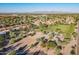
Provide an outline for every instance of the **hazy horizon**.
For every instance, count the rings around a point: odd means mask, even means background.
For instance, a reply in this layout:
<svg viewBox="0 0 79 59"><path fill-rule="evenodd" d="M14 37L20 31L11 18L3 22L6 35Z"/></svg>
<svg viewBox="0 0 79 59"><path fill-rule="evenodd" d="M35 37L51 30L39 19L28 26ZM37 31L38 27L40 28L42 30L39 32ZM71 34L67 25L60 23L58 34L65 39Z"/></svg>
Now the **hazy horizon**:
<svg viewBox="0 0 79 59"><path fill-rule="evenodd" d="M22 13L29 12L42 11L51 11L64 12L77 13L79 13L79 3L0 3L0 13Z"/></svg>

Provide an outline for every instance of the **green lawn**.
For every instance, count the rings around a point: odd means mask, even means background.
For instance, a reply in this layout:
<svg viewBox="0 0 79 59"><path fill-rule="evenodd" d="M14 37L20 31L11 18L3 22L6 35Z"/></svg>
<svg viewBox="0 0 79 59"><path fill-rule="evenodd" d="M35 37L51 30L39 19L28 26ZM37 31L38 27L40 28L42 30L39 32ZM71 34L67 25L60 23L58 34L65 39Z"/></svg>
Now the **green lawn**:
<svg viewBox="0 0 79 59"><path fill-rule="evenodd" d="M74 24L67 25L63 24L58 24L54 25L50 25L47 27L46 27L42 25L38 28L42 31L50 31L48 32L52 31L50 32L57 31L55 32L59 31L57 32L62 32L66 38L70 37L73 32L74 32L75 26Z"/></svg>

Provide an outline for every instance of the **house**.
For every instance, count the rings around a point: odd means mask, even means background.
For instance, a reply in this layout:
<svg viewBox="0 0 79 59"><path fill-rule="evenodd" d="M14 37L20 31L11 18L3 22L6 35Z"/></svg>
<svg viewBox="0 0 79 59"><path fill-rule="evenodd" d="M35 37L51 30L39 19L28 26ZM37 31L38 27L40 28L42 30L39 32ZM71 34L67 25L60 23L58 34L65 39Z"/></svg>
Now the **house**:
<svg viewBox="0 0 79 59"><path fill-rule="evenodd" d="M1 39L0 44L3 46L7 45L10 39L9 32L7 31L1 31L0 34L0 41Z"/></svg>

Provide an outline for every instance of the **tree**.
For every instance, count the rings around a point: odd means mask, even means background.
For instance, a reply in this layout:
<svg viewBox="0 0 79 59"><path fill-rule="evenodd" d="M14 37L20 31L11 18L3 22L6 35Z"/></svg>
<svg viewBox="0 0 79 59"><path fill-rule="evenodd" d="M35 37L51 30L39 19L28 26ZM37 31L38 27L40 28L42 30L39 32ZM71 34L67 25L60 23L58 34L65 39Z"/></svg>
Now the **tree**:
<svg viewBox="0 0 79 59"><path fill-rule="evenodd" d="M3 45L4 38L1 34L0 36L0 48L4 46Z"/></svg>
<svg viewBox="0 0 79 59"><path fill-rule="evenodd" d="M78 35L76 34L78 33L74 32L71 34L75 37Z"/></svg>
<svg viewBox="0 0 79 59"><path fill-rule="evenodd" d="M58 44L54 41L50 41L52 40L48 41L47 46L47 48L55 48L57 45Z"/></svg>
<svg viewBox="0 0 79 59"><path fill-rule="evenodd" d="M2 35L0 35L0 43L3 42L3 38L4 39Z"/></svg>
<svg viewBox="0 0 79 59"><path fill-rule="evenodd" d="M73 55L75 55L76 54L74 49L72 49L70 53Z"/></svg>

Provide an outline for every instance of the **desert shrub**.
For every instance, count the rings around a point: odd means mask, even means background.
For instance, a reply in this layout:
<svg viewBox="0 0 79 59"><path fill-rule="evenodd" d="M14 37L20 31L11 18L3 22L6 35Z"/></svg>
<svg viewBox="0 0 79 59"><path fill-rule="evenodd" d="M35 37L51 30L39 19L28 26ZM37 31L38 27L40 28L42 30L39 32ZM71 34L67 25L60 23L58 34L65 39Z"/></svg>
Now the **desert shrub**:
<svg viewBox="0 0 79 59"><path fill-rule="evenodd" d="M68 44L68 42L64 40L65 41L58 41L57 45L58 44L60 45L64 45Z"/></svg>
<svg viewBox="0 0 79 59"><path fill-rule="evenodd" d="M10 31L9 36L10 34L10 38L12 38L16 37L14 32Z"/></svg>
<svg viewBox="0 0 79 59"><path fill-rule="evenodd" d="M62 46L57 46L56 48L60 50L62 49Z"/></svg>
<svg viewBox="0 0 79 59"><path fill-rule="evenodd" d="M35 42L37 43L31 44L30 48L32 48L38 45L39 42Z"/></svg>
<svg viewBox="0 0 79 59"><path fill-rule="evenodd" d="M75 37L78 35L76 34L78 33L74 32L71 34Z"/></svg>
<svg viewBox="0 0 79 59"><path fill-rule="evenodd" d="M76 53L75 49L76 45L70 47L73 49L69 52L73 55L77 54Z"/></svg>
<svg viewBox="0 0 79 59"><path fill-rule="evenodd" d="M64 43L69 43L71 40L71 38L64 38Z"/></svg>
<svg viewBox="0 0 79 59"><path fill-rule="evenodd" d="M31 27L34 29L38 29L38 26L34 24L31 24Z"/></svg>
<svg viewBox="0 0 79 59"><path fill-rule="evenodd" d="M37 33L34 31L33 32L28 34L28 35L33 36Z"/></svg>
<svg viewBox="0 0 79 59"><path fill-rule="evenodd" d="M79 21L79 17L76 17L76 18L75 22Z"/></svg>
<svg viewBox="0 0 79 59"><path fill-rule="evenodd" d="M50 41L52 40L48 41L47 46L47 48L55 48L57 45L58 44L54 41Z"/></svg>
<svg viewBox="0 0 79 59"><path fill-rule="evenodd" d="M41 43L42 48L43 47L46 47L46 43Z"/></svg>
<svg viewBox="0 0 79 59"><path fill-rule="evenodd" d="M62 46L57 46L55 50L56 50L56 54L58 54L59 56L61 49L62 51Z"/></svg>
<svg viewBox="0 0 79 59"><path fill-rule="evenodd" d="M37 38L38 43L39 42L43 42L45 38L46 37L40 37L42 38Z"/></svg>
<svg viewBox="0 0 79 59"><path fill-rule="evenodd" d="M16 39L14 38L10 38L12 39L8 42L11 44L15 43L16 41Z"/></svg>
<svg viewBox="0 0 79 59"><path fill-rule="evenodd" d="M75 49L72 49L70 52L70 54L75 55L76 53L75 54Z"/></svg>
<svg viewBox="0 0 79 59"><path fill-rule="evenodd" d="M16 55L16 51L14 50L10 52L6 55Z"/></svg>
<svg viewBox="0 0 79 59"><path fill-rule="evenodd" d="M59 53L56 55L63 55L63 53Z"/></svg>

